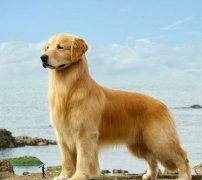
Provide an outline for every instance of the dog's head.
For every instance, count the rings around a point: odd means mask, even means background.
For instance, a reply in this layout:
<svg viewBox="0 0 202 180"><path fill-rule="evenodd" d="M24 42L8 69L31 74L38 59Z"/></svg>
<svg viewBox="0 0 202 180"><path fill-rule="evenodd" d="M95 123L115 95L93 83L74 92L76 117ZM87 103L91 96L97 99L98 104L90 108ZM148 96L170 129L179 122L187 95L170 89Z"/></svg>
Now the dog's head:
<svg viewBox="0 0 202 180"><path fill-rule="evenodd" d="M88 47L84 40L76 36L71 35L67 34L57 34L59 35L55 35L48 39L48 40L45 46L44 45L43 53L41 57L42 62L44 68L48 67L49 68L59 70L65 69L65 68L78 61L79 61L86 51L87 51Z"/></svg>

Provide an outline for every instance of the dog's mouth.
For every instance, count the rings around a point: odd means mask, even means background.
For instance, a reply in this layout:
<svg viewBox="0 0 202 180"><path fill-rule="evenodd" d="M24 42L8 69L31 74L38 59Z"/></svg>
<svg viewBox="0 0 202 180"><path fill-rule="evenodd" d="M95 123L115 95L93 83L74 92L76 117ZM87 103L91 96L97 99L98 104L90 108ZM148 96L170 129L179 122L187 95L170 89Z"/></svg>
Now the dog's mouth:
<svg viewBox="0 0 202 180"><path fill-rule="evenodd" d="M68 64L63 64L57 67L60 69L63 68L66 68L64 67Z"/></svg>
<svg viewBox="0 0 202 180"><path fill-rule="evenodd" d="M44 68L56 69L55 68L55 67L47 63L44 63L42 64Z"/></svg>
<svg viewBox="0 0 202 180"><path fill-rule="evenodd" d="M42 64L44 68L48 68L53 69L61 70L69 66L69 64L62 64L57 67L51 65L47 63L44 63Z"/></svg>

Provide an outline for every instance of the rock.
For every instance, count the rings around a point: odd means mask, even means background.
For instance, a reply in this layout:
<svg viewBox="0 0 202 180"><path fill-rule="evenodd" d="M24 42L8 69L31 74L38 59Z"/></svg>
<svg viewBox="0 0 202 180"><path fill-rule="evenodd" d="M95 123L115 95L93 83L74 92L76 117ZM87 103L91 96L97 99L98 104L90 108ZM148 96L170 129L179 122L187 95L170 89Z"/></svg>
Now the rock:
<svg viewBox="0 0 202 180"><path fill-rule="evenodd" d="M126 170L124 170L123 173L130 173Z"/></svg>
<svg viewBox="0 0 202 180"><path fill-rule="evenodd" d="M57 142L53 140L43 139L45 138L34 137L22 136L18 136L14 138L16 139L15 140L18 146L23 146L27 145L34 146L41 146L48 145L52 144L50 145L55 145L56 143Z"/></svg>
<svg viewBox="0 0 202 180"><path fill-rule="evenodd" d="M15 175L14 172L13 168L9 161L7 160L0 160L0 174L1 178L5 178L10 177Z"/></svg>
<svg viewBox="0 0 202 180"><path fill-rule="evenodd" d="M198 165L197 165L193 168L196 174L198 175L202 175L202 163Z"/></svg>
<svg viewBox="0 0 202 180"><path fill-rule="evenodd" d="M128 171L120 169L114 169L112 170L113 174L124 174L128 173Z"/></svg>
<svg viewBox="0 0 202 180"><path fill-rule="evenodd" d="M47 142L40 142L35 145L39 146L43 146L47 145Z"/></svg>
<svg viewBox="0 0 202 180"><path fill-rule="evenodd" d="M13 137L11 132L5 129L0 129L0 148L11 148L16 146L16 142L14 137Z"/></svg>
<svg viewBox="0 0 202 180"><path fill-rule="evenodd" d="M101 170L101 174L109 174L112 173L108 170L103 169L105 170Z"/></svg>
<svg viewBox="0 0 202 180"><path fill-rule="evenodd" d="M195 104L191 106L190 107L190 108L197 109L201 109L202 107L201 105Z"/></svg>
<svg viewBox="0 0 202 180"><path fill-rule="evenodd" d="M30 174L29 172L23 172L22 175L25 175L23 176Z"/></svg>
<svg viewBox="0 0 202 180"><path fill-rule="evenodd" d="M55 145L57 144L56 141L42 138L36 137L21 136L13 137L11 132L5 129L0 129L0 148L11 148L15 147L28 145L33 146L40 146L51 145Z"/></svg>

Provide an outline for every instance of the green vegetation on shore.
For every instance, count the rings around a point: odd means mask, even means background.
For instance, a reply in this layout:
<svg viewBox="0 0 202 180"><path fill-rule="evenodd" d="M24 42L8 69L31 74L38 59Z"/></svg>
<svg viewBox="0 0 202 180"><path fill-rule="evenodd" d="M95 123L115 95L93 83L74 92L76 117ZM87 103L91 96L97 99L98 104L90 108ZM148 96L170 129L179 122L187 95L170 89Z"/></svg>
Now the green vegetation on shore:
<svg viewBox="0 0 202 180"><path fill-rule="evenodd" d="M47 169L48 171L59 172L61 171L61 166L51 166L47 167Z"/></svg>
<svg viewBox="0 0 202 180"><path fill-rule="evenodd" d="M11 158L7 160L11 163L12 166L38 166L44 163L42 162L38 159L38 158L30 156L25 156L23 157Z"/></svg>

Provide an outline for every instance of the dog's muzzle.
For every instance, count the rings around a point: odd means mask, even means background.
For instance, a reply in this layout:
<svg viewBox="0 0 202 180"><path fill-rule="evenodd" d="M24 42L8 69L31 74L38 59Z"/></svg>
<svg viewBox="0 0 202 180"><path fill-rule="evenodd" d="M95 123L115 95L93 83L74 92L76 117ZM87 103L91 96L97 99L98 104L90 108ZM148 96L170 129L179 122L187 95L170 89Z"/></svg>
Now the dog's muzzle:
<svg viewBox="0 0 202 180"><path fill-rule="evenodd" d="M51 65L48 64L48 56L45 54L44 54L39 58L41 58L42 64L44 68L50 67L51 69Z"/></svg>
<svg viewBox="0 0 202 180"><path fill-rule="evenodd" d="M49 64L48 61L48 56L45 54L44 54L39 58L41 58L42 64L44 68L47 68L60 70L64 69L69 66L70 66L71 63L62 64L57 67L55 67Z"/></svg>

